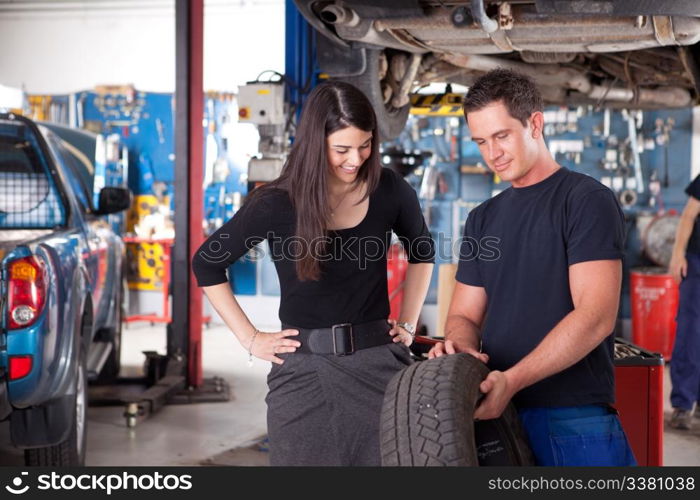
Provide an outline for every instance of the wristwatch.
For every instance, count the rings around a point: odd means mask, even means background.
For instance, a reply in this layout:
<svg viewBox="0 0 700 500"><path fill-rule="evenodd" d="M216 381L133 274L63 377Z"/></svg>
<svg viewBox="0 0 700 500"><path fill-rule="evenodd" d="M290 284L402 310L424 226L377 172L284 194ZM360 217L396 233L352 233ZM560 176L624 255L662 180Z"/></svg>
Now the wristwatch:
<svg viewBox="0 0 700 500"><path fill-rule="evenodd" d="M415 332L416 328L415 325L405 322L400 322L395 326L401 327L408 332L413 337L415 337Z"/></svg>

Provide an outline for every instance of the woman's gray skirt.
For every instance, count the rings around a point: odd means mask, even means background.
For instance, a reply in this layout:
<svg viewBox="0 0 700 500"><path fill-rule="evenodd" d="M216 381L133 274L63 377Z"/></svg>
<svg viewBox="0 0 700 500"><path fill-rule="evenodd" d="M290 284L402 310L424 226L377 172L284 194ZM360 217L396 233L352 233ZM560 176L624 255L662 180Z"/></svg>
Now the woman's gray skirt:
<svg viewBox="0 0 700 500"><path fill-rule="evenodd" d="M273 364L268 377L267 416L270 451L270 464L276 466L380 466L379 435L379 422L385 388L393 375L412 363L408 347L400 343L392 343L361 350L347 356L294 353L278 355L286 361L281 365Z"/></svg>

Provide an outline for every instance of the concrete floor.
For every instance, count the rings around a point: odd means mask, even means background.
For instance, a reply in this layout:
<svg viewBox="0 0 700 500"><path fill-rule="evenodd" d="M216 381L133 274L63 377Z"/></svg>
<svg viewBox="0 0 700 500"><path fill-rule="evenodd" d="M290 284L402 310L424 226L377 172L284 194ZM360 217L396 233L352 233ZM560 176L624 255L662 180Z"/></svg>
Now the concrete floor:
<svg viewBox="0 0 700 500"><path fill-rule="evenodd" d="M258 441L266 432L264 397L267 389L265 378L270 364L259 360L248 366L247 353L238 343L230 332L224 326L213 326L203 331L203 360L205 377L220 376L230 384L232 399L224 403L208 403L189 405L168 405L152 417L139 423L133 428L126 428L122 406L90 407L88 411L88 435L87 464L92 466L123 465L197 465L224 451ZM144 358L142 351L153 350L165 353L165 327L136 324L123 332L122 376L141 376ZM0 424L0 465L23 465L23 454L9 446L8 422Z"/></svg>
<svg viewBox="0 0 700 500"><path fill-rule="evenodd" d="M672 410L670 403L671 382L670 384L669 366L665 366L664 382L664 413L665 417L664 434L664 465L669 466L681 466L690 465L695 466L700 465L700 418L695 418L693 422L693 426L690 431L682 431L670 428L668 425Z"/></svg>
<svg viewBox="0 0 700 500"><path fill-rule="evenodd" d="M140 465L144 466L220 464L225 465L263 465L266 457L254 447L266 433L265 412L266 375L270 365L258 359L248 367L247 353L223 325L213 325L204 331L203 356L205 377L220 376L230 384L232 397L229 402L166 406L160 412L131 429L126 427L122 407L90 407L88 413L88 465L99 466ZM165 352L165 328L140 324L124 330L122 376L139 376L142 370L144 349ZM664 438L664 465L700 465L700 419L696 419L691 432L681 432L666 427ZM0 425L0 465L22 465L23 454L9 446L8 424L4 423ZM275 325L258 324L261 329L274 329ZM668 420L670 408L666 408ZM666 392L669 384L667 375Z"/></svg>

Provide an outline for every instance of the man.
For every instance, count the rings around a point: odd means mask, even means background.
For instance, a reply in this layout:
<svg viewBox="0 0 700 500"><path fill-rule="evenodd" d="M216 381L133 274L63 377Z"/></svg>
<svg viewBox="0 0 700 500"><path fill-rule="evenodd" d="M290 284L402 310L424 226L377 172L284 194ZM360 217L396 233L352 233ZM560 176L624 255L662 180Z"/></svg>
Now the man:
<svg viewBox="0 0 700 500"><path fill-rule="evenodd" d="M479 389L486 395L474 414L476 419L498 418L512 398L515 403L539 465L636 465L615 411L608 405L614 401L613 331L618 309L621 283L624 231L623 215L612 192L592 178L560 167L549 153L543 135L543 103L539 91L529 78L507 70L494 70L478 79L465 97L464 111L472 136L489 168L512 186L474 209L467 218L454 291L445 327L446 342L431 349L430 358L457 352L469 353L487 363L492 370ZM481 253L479 242L489 241L489 251ZM497 241L497 255L490 251Z"/></svg>
<svg viewBox="0 0 700 500"><path fill-rule="evenodd" d="M700 217L700 174L686 189L689 199L683 211L677 231L672 257L669 267L670 272L676 281L680 283L676 333L671 368L671 379L672 385L671 402L674 409L670 423L671 427L688 431L691 427L693 405L700 400ZM695 411L695 416L700 417L700 406Z"/></svg>

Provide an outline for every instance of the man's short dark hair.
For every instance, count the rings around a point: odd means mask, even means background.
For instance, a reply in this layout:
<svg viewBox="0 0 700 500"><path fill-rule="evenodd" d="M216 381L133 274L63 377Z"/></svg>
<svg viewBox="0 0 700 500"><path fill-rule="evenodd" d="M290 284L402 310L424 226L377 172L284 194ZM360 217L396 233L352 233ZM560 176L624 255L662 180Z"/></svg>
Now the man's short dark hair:
<svg viewBox="0 0 700 500"><path fill-rule="evenodd" d="M477 111L493 103L502 101L511 115L525 125L532 113L538 111L543 111L543 100L541 94L533 80L526 76L511 70L503 69L495 69L479 77L469 89L464 99L463 110L466 117L469 112Z"/></svg>

